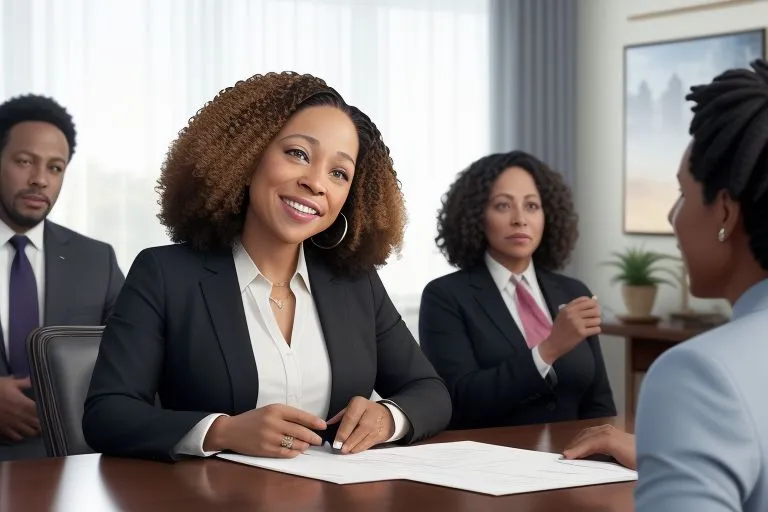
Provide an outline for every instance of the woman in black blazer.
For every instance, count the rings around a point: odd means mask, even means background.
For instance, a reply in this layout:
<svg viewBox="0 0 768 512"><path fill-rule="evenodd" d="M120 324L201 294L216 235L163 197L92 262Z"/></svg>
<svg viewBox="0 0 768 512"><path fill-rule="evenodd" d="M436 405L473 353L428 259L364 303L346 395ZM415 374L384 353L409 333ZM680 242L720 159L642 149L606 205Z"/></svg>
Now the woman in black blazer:
<svg viewBox="0 0 768 512"><path fill-rule="evenodd" d="M355 453L384 442L412 442L437 433L447 425L452 411L448 391L420 350L389 298L375 270L402 241L405 213L401 192L388 152L374 123L321 80L305 74L259 74L224 90L198 112L171 147L159 181L161 217L175 245L142 250L134 262L105 330L86 401L83 424L86 441L98 452L173 461L184 455L205 456L226 450L258 456L291 457L326 440L345 453ZM386 400L370 401L374 387Z"/></svg>
<svg viewBox="0 0 768 512"><path fill-rule="evenodd" d="M515 151L483 157L461 173L449 189L439 215L437 244L450 263L461 270L429 282L422 295L419 323L421 348L446 382L453 401L452 428L474 428L528 424L611 416L616 413L598 339L601 313L596 299L582 282L554 272L564 266L577 240L577 222L570 191L560 175L529 154Z"/></svg>

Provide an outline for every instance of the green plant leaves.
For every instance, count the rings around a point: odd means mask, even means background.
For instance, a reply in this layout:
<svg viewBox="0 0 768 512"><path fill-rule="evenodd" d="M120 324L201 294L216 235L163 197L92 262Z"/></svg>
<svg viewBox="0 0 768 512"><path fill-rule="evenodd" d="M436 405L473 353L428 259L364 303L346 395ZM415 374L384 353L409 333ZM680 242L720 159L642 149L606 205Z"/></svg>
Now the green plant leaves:
<svg viewBox="0 0 768 512"><path fill-rule="evenodd" d="M612 282L619 282L631 286L650 286L664 284L675 286L677 278L676 274L668 268L660 267L659 263L666 261L679 261L681 258L639 248L629 248L622 252L615 251L611 253L615 258L603 264L617 268L619 272L612 277ZM658 274L672 275L674 281L662 277Z"/></svg>

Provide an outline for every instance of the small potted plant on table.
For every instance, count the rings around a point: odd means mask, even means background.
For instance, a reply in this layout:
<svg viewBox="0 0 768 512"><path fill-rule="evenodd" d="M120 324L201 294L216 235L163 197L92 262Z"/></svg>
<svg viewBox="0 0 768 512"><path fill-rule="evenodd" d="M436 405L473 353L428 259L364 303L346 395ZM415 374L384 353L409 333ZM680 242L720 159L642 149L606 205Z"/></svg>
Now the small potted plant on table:
<svg viewBox="0 0 768 512"><path fill-rule="evenodd" d="M619 318L625 322L646 323L655 323L660 319L651 314L656 300L659 285L664 284L674 286L673 282L659 275L665 273L676 276L671 270L659 265L664 260L678 260L679 258L640 248L629 248L622 252L613 252L614 259L605 263L618 269L618 273L612 278L612 282L622 282L622 295L628 315Z"/></svg>

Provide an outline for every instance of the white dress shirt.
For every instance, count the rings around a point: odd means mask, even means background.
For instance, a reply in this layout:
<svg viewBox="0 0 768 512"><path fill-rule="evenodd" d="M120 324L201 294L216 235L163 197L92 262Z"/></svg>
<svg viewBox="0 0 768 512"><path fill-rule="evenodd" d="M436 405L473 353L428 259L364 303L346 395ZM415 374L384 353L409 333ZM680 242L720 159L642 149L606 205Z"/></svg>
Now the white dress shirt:
<svg viewBox="0 0 768 512"><path fill-rule="evenodd" d="M538 283L533 262L529 264L528 268L520 275L515 274L495 260L490 254L485 253L485 262L493 280L500 291L507 308L524 337L526 336L525 330L519 314L515 291L518 282L527 286L529 291L542 311L551 322L552 318ZM546 379L549 374L551 379L557 379L554 370L540 357L538 345L531 350L533 360L541 376Z"/></svg>
<svg viewBox="0 0 768 512"><path fill-rule="evenodd" d="M322 418L327 418L330 400L332 378L330 361L321 324L311 291L303 248L301 247L296 271L288 284L296 299L296 306L290 346L286 341L276 320L269 301L272 285L259 270L240 243L236 243L232 250L251 343L257 365L259 389L256 408L278 403L291 406ZM214 420L224 414L212 414L200 421L176 446L174 452L178 455L209 456L218 452L202 450L204 439ZM403 412L394 404L381 402L392 414L395 425L395 434L386 442L392 442L403 438L411 427Z"/></svg>
<svg viewBox="0 0 768 512"><path fill-rule="evenodd" d="M9 355L9 340L8 335L10 299L10 276L11 268L16 252L9 240L17 234L8 226L0 220L0 321L5 348L5 353ZM30 262L36 279L40 321L41 326L44 316L44 274L45 270L44 257L44 222L41 222L24 234L30 241L25 248L25 252Z"/></svg>

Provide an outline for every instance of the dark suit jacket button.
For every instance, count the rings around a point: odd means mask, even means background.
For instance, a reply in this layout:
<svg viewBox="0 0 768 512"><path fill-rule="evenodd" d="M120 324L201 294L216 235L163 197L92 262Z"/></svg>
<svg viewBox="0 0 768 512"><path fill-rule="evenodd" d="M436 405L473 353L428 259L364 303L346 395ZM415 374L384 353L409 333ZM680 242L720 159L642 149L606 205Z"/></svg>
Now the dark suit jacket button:
<svg viewBox="0 0 768 512"><path fill-rule="evenodd" d="M549 402L546 406L547 410L552 411L554 411L556 407L556 404L553 402Z"/></svg>

